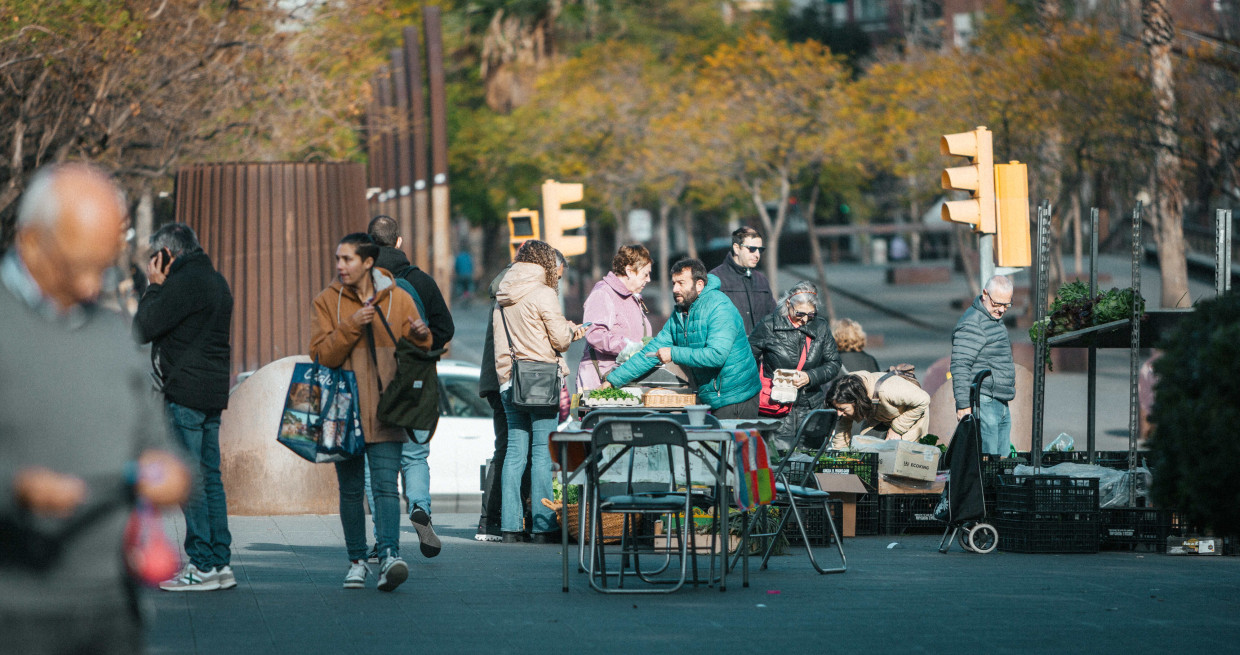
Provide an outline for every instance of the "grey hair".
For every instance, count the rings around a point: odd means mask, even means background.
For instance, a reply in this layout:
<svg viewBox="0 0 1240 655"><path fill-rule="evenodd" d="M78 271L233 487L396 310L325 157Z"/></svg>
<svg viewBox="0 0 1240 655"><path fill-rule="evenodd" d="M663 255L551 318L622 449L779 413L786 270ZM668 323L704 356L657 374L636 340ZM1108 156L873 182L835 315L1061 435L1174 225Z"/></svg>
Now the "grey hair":
<svg viewBox="0 0 1240 655"><path fill-rule="evenodd" d="M803 303L812 303L817 312L820 308L816 285L808 281L801 281L779 297L777 305L786 308L791 308L792 304Z"/></svg>
<svg viewBox="0 0 1240 655"><path fill-rule="evenodd" d="M193 229L184 223L170 223L162 227L150 236L150 244L153 251L157 251L164 248L168 249L173 257L180 257L186 254L192 254L202 250L197 237Z"/></svg>
<svg viewBox="0 0 1240 655"><path fill-rule="evenodd" d="M109 178L97 169L85 164L71 163L50 165L38 170L34 175L24 191L16 216L16 225L19 229L36 225L45 228L50 228L56 223L63 209L63 199L56 189L62 175L77 170L104 180L116 191L116 200L118 208L124 213L127 205L123 192L111 182Z"/></svg>
<svg viewBox="0 0 1240 655"><path fill-rule="evenodd" d="M567 268L568 263L566 258L561 251L555 248L554 252L557 264L562 267Z"/></svg>
<svg viewBox="0 0 1240 655"><path fill-rule="evenodd" d="M993 275L987 282L984 288L987 292L1013 293L1013 282L1009 277L1002 275Z"/></svg>

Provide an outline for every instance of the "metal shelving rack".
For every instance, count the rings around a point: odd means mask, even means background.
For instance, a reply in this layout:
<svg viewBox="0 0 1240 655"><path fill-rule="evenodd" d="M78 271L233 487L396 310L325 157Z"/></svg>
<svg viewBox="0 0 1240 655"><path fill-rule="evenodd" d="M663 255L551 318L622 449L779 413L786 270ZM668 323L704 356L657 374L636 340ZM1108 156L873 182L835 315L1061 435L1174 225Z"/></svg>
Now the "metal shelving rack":
<svg viewBox="0 0 1240 655"><path fill-rule="evenodd" d="M1033 428L1031 447L1032 464L1040 467L1042 456L1047 349L1053 347L1088 347L1087 396L1087 444L1089 463L1096 461L1096 357L1098 348L1128 348L1130 353L1129 406L1129 471L1136 469L1139 426L1138 378L1140 365L1140 349L1152 347L1159 337L1174 327L1192 309L1151 310L1142 315L1140 305L1134 302L1132 315L1128 318L1047 338L1042 336L1035 345ZM1035 321L1046 319L1049 292L1048 281L1050 255L1050 203L1044 203L1037 209L1038 253L1035 294ZM1221 295L1231 290L1231 210L1218 210L1216 214L1216 294ZM1141 238L1142 223L1142 205L1138 202L1132 213L1131 288L1140 294L1140 267L1143 254ZM1096 208L1091 210L1090 275L1090 296L1097 296L1098 212ZM1135 505L1135 486L1130 486L1129 506ZM1128 340L1122 340L1126 329Z"/></svg>

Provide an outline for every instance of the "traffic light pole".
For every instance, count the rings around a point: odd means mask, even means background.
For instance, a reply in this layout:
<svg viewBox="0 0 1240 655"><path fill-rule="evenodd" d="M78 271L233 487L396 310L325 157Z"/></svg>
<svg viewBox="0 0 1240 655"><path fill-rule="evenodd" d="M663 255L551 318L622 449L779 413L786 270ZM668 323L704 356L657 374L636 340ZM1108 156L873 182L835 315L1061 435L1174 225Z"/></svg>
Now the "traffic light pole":
<svg viewBox="0 0 1240 655"><path fill-rule="evenodd" d="M983 233L979 235L979 263L980 283L979 288L984 289L987 283L995 274L994 242L995 234Z"/></svg>

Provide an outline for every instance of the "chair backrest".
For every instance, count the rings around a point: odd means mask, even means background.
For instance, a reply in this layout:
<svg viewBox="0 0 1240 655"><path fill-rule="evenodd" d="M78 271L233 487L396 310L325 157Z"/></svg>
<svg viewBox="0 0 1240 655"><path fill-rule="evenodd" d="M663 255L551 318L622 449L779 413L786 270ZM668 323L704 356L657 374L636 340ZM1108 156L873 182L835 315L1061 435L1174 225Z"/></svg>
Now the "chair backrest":
<svg viewBox="0 0 1240 655"><path fill-rule="evenodd" d="M838 422L838 412L834 409L816 409L806 415L798 429L799 435L795 440L799 448L807 450L825 450L824 445L829 443Z"/></svg>
<svg viewBox="0 0 1240 655"><path fill-rule="evenodd" d="M838 412L834 409L819 409L809 412L803 419L794 437L792 449L785 453L776 467L775 474L777 479L784 477L790 484L805 485L813 475L813 466L829 446L831 438L838 421Z"/></svg>
<svg viewBox="0 0 1240 655"><path fill-rule="evenodd" d="M613 417L600 421L591 431L591 443L596 453L602 453L607 446L620 446L626 459L625 467L626 493L633 493L635 463L638 449L662 446L665 450L669 491L679 485L692 486L692 479L687 436L684 429L678 422L664 417L647 416L631 418L619 418ZM597 482L605 471L619 461L620 455L614 455L599 467L602 456L591 460L592 471L589 477ZM682 470L683 481L677 481L677 467ZM673 446L681 449L679 458L673 455Z"/></svg>
<svg viewBox="0 0 1240 655"><path fill-rule="evenodd" d="M676 421L668 418L653 416L643 416L631 418L619 418L613 416L601 421L591 429L591 437L592 445L597 448L613 444L636 447L664 445L687 447L687 436L683 427Z"/></svg>
<svg viewBox="0 0 1240 655"><path fill-rule="evenodd" d="M643 407L609 407L605 408L594 409L589 412L582 418L581 427L584 430L591 430L603 420L615 418L635 418L650 415L651 411L647 408Z"/></svg>
<svg viewBox="0 0 1240 655"><path fill-rule="evenodd" d="M703 424L700 426L694 426L690 424L688 414L684 412L672 412L668 413L651 413L650 415L664 417L674 420L683 426L691 428L699 428L717 429L721 428L721 424L718 418L710 414L705 415Z"/></svg>

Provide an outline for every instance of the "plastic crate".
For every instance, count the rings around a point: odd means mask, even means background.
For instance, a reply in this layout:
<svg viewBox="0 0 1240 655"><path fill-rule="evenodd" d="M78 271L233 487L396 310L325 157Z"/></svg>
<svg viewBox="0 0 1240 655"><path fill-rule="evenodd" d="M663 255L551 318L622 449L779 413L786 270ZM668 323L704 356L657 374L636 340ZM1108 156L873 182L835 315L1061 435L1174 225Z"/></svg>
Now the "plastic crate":
<svg viewBox="0 0 1240 655"><path fill-rule="evenodd" d="M856 474L869 490L876 491L878 478L878 454L874 452L861 452L830 450L824 453L815 466L815 472L828 472L842 474Z"/></svg>
<svg viewBox="0 0 1240 655"><path fill-rule="evenodd" d="M1186 522L1180 514L1170 509L1146 508L1103 508L1101 512L1101 538L1100 547L1104 550L1142 550L1158 552L1166 552L1168 536L1186 536Z"/></svg>
<svg viewBox="0 0 1240 655"><path fill-rule="evenodd" d="M933 513L940 500L940 494L894 494L879 496L880 507L879 512L879 535L893 535L942 532L946 527L945 523L933 517Z"/></svg>
<svg viewBox="0 0 1240 655"><path fill-rule="evenodd" d="M996 514L1007 512L1035 512L1039 513L1062 512L1099 512L1099 480L1095 478L1074 478L1063 476L1012 476L1000 478L996 493Z"/></svg>
<svg viewBox="0 0 1240 655"><path fill-rule="evenodd" d="M994 496L993 492L997 487L999 477L1011 477L1015 475L1015 467L1028 464L1028 458L998 458L993 455L983 454L981 463L982 487L989 492L988 496Z"/></svg>
<svg viewBox="0 0 1240 655"><path fill-rule="evenodd" d="M993 522L999 534L998 550L1006 552L1019 553L1097 553L1100 546L1101 514L1095 512L1005 512Z"/></svg>
<svg viewBox="0 0 1240 655"><path fill-rule="evenodd" d="M877 494L869 493L858 496L857 503L855 525L855 535L860 536L867 536L879 534L880 523L879 498Z"/></svg>
<svg viewBox="0 0 1240 655"><path fill-rule="evenodd" d="M825 521L825 511L819 503L808 504L798 502L798 510L811 546L827 546L833 543L831 531ZM789 513L790 518L784 527L783 532L790 544L800 545L804 543L794 520ZM834 499L827 501L834 522L837 530L841 530L843 500ZM781 511L791 512L791 508L781 508Z"/></svg>
<svg viewBox="0 0 1240 655"><path fill-rule="evenodd" d="M1043 453L1042 461L1044 468L1062 463L1089 463L1088 451L1082 450L1080 451L1056 451ZM1128 470L1128 451L1095 451L1095 463L1100 466L1120 470ZM1148 466L1148 451L1137 451L1137 466Z"/></svg>

